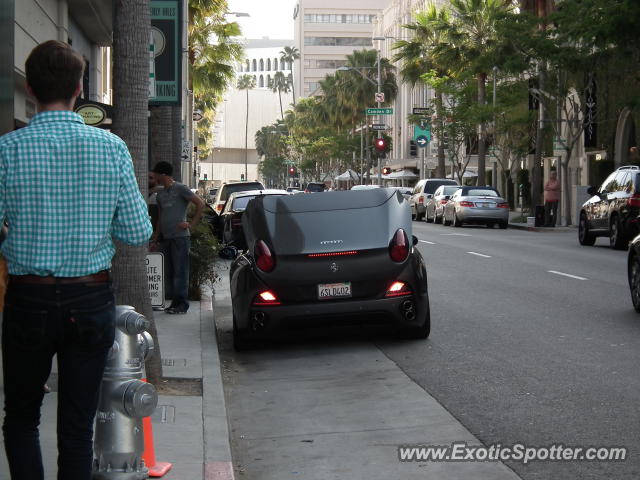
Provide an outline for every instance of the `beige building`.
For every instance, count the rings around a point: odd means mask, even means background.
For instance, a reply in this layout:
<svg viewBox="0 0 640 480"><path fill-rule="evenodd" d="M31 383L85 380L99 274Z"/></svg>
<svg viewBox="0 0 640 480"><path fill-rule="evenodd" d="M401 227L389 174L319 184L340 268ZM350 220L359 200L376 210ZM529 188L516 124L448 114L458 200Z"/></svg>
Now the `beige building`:
<svg viewBox="0 0 640 480"><path fill-rule="evenodd" d="M294 9L294 42L300 53L300 59L295 62L294 69L296 97L307 97L317 89L319 80L344 65L345 57L356 50L373 48L374 27L382 10L388 6L391 0L329 0L300 0Z"/></svg>
<svg viewBox="0 0 640 480"><path fill-rule="evenodd" d="M277 72L281 72L287 77L291 76L291 65L280 62L280 53L284 47L293 45L291 40L279 40L265 38L257 40L247 40L245 52L245 59L236 66L236 79L243 75L252 75L256 81L256 87L247 91L231 88L225 93L223 101L217 109L214 130L214 148L209 158L199 163L199 180L212 180L217 183L243 180L245 171L245 127L247 120L247 95L249 104L247 146L246 157L248 181L259 179L258 166L260 159L255 148L255 133L263 127L275 123L290 106L293 101L292 92L281 92L282 112L278 93L271 90L269 84Z"/></svg>
<svg viewBox="0 0 640 480"><path fill-rule="evenodd" d="M2 66L0 68L0 112L0 134L25 125L35 113L35 103L27 95L24 88L25 78L24 63L31 50L38 44L51 39L56 39L70 44L86 59L87 67L83 81L84 99L106 103L111 103L110 48L112 33L112 0L99 0L88 2L81 0L0 0L0 57Z"/></svg>

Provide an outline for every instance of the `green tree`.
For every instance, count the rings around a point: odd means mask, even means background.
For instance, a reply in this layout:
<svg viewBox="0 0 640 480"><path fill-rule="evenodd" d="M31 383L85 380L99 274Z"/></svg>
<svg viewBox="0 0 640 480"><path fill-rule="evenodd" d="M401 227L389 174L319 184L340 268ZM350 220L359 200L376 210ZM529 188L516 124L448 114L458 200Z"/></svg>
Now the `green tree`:
<svg viewBox="0 0 640 480"><path fill-rule="evenodd" d="M479 116L478 163L478 184L485 184L486 126L488 112L483 108L486 103L486 87L487 75L498 62L508 40L498 34L498 23L505 21L505 13L514 16L513 5L505 0L451 0L451 14L448 21L443 21L439 27L440 33L446 36L446 41L440 43L433 52L440 65L448 65L451 72L458 75L472 73L475 77L477 85L477 103L485 114Z"/></svg>
<svg viewBox="0 0 640 480"><path fill-rule="evenodd" d="M293 98L293 104L295 107L296 103L295 88L293 80L293 71L296 60L300 58L300 54L298 48L294 47L285 46L283 50L280 53L280 61L291 65L292 74L290 76L290 82L292 90Z"/></svg>
<svg viewBox="0 0 640 480"><path fill-rule="evenodd" d="M284 115L282 103L282 92L287 93L289 92L289 87L290 85L288 80L285 76L283 72L278 71L270 81L268 86L273 92L277 92L279 97L279 102L281 113L281 117L284 121Z"/></svg>
<svg viewBox="0 0 640 480"><path fill-rule="evenodd" d="M402 25L411 35L410 40L398 40L393 47L397 52L393 59L402 62L400 73L403 79L409 82L414 86L423 81L421 76L430 71L434 76L442 78L447 75L447 66L439 64L433 53L447 39L440 27L451 22L449 10L445 8L439 8L435 3L430 3L421 11L416 12L413 23ZM445 177L445 154L443 137L444 133L444 102L442 90L434 88L435 98L432 105L435 115L435 120L432 125L432 130L438 138L438 157L437 176L441 178Z"/></svg>
<svg viewBox="0 0 640 480"><path fill-rule="evenodd" d="M246 90L246 110L245 133L245 172L244 177L246 182L248 179L248 172L247 168L248 162L248 132L249 110L249 90L255 88L256 84L255 77L246 74L241 76L238 80L237 87L240 90Z"/></svg>

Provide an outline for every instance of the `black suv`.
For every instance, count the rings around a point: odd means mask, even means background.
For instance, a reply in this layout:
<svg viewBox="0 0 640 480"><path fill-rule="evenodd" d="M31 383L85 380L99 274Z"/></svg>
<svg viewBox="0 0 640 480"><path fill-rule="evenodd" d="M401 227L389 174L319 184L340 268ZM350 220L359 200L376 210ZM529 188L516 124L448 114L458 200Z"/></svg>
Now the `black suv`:
<svg viewBox="0 0 640 480"><path fill-rule="evenodd" d="M626 249L629 240L640 232L639 226L640 202L640 166L621 166L608 176L599 188L590 187L587 191L592 197L581 206L578 236L580 245L593 245L597 236L609 236L611 247L615 249Z"/></svg>

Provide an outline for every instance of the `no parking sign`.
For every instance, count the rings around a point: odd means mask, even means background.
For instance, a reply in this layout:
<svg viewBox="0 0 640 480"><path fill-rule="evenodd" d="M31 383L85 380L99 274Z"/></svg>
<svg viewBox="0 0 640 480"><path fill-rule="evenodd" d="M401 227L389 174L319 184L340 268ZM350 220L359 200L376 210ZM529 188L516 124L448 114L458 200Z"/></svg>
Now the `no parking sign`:
<svg viewBox="0 0 640 480"><path fill-rule="evenodd" d="M151 301L152 307L164 307L164 289L163 254L159 252L149 252L146 257L146 262L149 292Z"/></svg>

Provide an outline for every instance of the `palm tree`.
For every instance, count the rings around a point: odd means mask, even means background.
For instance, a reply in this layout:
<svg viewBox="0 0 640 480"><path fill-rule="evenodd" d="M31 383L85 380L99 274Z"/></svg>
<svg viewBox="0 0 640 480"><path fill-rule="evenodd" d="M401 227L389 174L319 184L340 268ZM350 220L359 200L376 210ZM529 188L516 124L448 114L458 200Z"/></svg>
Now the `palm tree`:
<svg viewBox="0 0 640 480"><path fill-rule="evenodd" d="M284 120L284 112L283 112L281 92L288 93L290 84L282 71L278 71L270 81L268 87L272 89L273 92L277 92L279 96L279 100L281 115L282 120Z"/></svg>
<svg viewBox="0 0 640 480"><path fill-rule="evenodd" d="M432 53L445 39L445 35L440 31L440 26L450 22L449 10L445 8L438 8L434 3L427 5L425 10L415 13L415 22L403 26L413 34L411 40L399 40L392 47L399 52L394 56L394 60L403 62L400 71L402 78L414 86L419 82L423 81L423 75L431 71L439 78L444 78L447 74L446 66L438 64L437 59L433 57ZM435 88L435 105L436 121L435 130L439 139L438 146L438 159L437 176L441 178L445 177L445 157L443 137L444 131L443 93L440 88Z"/></svg>
<svg viewBox="0 0 640 480"><path fill-rule="evenodd" d="M245 134L245 181L249 180L248 179L248 131L249 109L249 90L255 88L256 84L255 78L254 76L245 74L240 77L237 84L237 89L246 91L246 111Z"/></svg>
<svg viewBox="0 0 640 480"><path fill-rule="evenodd" d="M285 62L290 64L292 72L290 81L291 83L293 98L293 103L295 107L296 102L294 81L293 74L293 69L295 61L300 58L299 50L295 47L286 46L280 53L280 58L281 62Z"/></svg>
<svg viewBox="0 0 640 480"><path fill-rule="evenodd" d="M148 119L149 46L150 12L149 0L117 0L114 6L113 39L113 95L114 107L112 132L121 137L126 143L132 155L136 177L142 193L146 197L148 186ZM162 377L162 365L158 339L147 283L147 275L145 261L148 246L128 246L117 242L112 272L117 303L132 306L152 323L149 330L157 345L152 357L146 364L147 376L152 383L157 383Z"/></svg>
<svg viewBox="0 0 640 480"><path fill-rule="evenodd" d="M439 44L433 52L440 64L449 66L450 70L458 74L469 72L473 73L476 78L477 86L477 100L481 110L486 103L486 84L488 73L495 64L497 53L505 40L498 35L496 26L503 15L513 11L513 5L503 0L450 0L452 14L447 21L443 21L439 27L440 33L446 36L446 41ZM481 120L479 124L478 159L478 185L485 185L486 126L486 121Z"/></svg>

